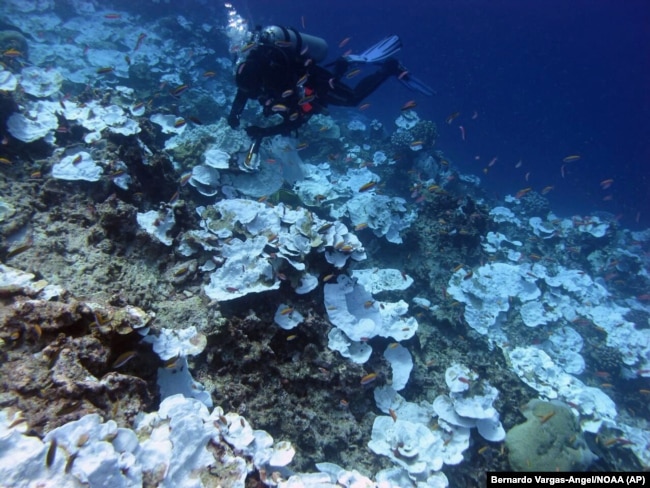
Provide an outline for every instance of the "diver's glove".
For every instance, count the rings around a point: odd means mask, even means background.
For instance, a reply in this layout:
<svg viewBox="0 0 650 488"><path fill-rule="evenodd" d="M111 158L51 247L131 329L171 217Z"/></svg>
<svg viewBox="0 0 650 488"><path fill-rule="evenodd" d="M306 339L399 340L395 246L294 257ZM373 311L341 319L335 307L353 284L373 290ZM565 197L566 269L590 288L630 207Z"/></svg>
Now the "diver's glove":
<svg viewBox="0 0 650 488"><path fill-rule="evenodd" d="M246 127L245 131L250 138L256 141L261 139L269 135L267 129L262 127L252 125L247 127Z"/></svg>

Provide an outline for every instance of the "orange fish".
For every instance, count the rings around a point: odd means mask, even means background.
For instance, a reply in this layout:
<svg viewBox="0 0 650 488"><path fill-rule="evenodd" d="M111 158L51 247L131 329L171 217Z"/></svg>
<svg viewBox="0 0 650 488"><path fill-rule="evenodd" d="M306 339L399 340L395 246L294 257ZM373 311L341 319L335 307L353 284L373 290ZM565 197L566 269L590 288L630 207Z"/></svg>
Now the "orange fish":
<svg viewBox="0 0 650 488"><path fill-rule="evenodd" d="M572 155L569 155L565 157L564 157L562 161L565 163L573 162L577 161L581 159L581 156L576 154Z"/></svg>
<svg viewBox="0 0 650 488"><path fill-rule="evenodd" d="M369 190L373 188L377 185L377 182L373 181L371 181L361 186L358 190L360 192L364 192Z"/></svg>
<svg viewBox="0 0 650 488"><path fill-rule="evenodd" d="M110 66L105 66L107 67L102 67L98 69L97 69L96 73L99 74L105 74L110 73L114 71L114 67Z"/></svg>
<svg viewBox="0 0 650 488"><path fill-rule="evenodd" d="M346 74L346 78L349 79L351 79L355 77L361 73L361 69L355 69Z"/></svg>
<svg viewBox="0 0 650 488"><path fill-rule="evenodd" d="M447 124L451 124L460 114L460 112L455 112L451 114L445 119L445 121Z"/></svg>
<svg viewBox="0 0 650 488"><path fill-rule="evenodd" d="M135 46L133 52L137 51L140 47L143 41L147 36L145 33L141 33L138 38Z"/></svg>
<svg viewBox="0 0 650 488"><path fill-rule="evenodd" d="M13 58L22 56L22 52L18 51L17 49L11 48L5 51L4 51L2 55L5 57L8 57Z"/></svg>
<svg viewBox="0 0 650 488"><path fill-rule="evenodd" d="M242 53L246 52L251 49L257 45L257 43L253 42L251 42L241 47L241 48L240 52Z"/></svg>
<svg viewBox="0 0 650 488"><path fill-rule="evenodd" d="M174 97L178 97L189 88L189 84L183 84L170 91L170 95Z"/></svg>
<svg viewBox="0 0 650 488"><path fill-rule="evenodd" d="M351 39L351 37L346 37L339 42L338 46L339 48L343 48L344 46L348 44Z"/></svg>
<svg viewBox="0 0 650 488"><path fill-rule="evenodd" d="M402 106L400 110L403 111L409 110L415 108L417 105L415 101L413 100L409 100L411 101L408 101Z"/></svg>
<svg viewBox="0 0 650 488"><path fill-rule="evenodd" d="M519 199L526 195L526 194L532 190L532 187L526 187L528 188L524 188L518 191L515 196L516 199Z"/></svg>
<svg viewBox="0 0 650 488"><path fill-rule="evenodd" d="M360 383L365 386L366 385L371 383L377 379L377 373L370 373L362 377Z"/></svg>
<svg viewBox="0 0 650 488"><path fill-rule="evenodd" d="M186 185L188 183L192 176L192 173L187 173L182 175L179 182L182 187Z"/></svg>
<svg viewBox="0 0 650 488"><path fill-rule="evenodd" d="M554 188L555 187L550 185L543 188L540 193L543 195L547 194L548 193L554 189Z"/></svg>
<svg viewBox="0 0 650 488"><path fill-rule="evenodd" d="M367 110L370 106L372 104L368 103L366 103L359 106L359 110L362 111Z"/></svg>
<svg viewBox="0 0 650 488"><path fill-rule="evenodd" d="M610 188L614 181L614 180L610 178L611 179L606 179L600 182L600 185L603 190Z"/></svg>

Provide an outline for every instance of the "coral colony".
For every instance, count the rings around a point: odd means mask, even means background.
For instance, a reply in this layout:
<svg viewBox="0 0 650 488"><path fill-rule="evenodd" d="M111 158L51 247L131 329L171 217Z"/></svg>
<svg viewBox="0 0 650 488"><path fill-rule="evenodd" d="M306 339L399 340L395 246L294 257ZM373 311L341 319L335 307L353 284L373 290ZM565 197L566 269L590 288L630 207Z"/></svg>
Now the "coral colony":
<svg viewBox="0 0 650 488"><path fill-rule="evenodd" d="M2 159L0 291L3 389L0 416L0 477L7 486L240 486L252 478L264 486L295 487L333 486L445 487L454 476L476 477L487 469L546 470L643 468L650 467L647 389L642 382L650 376L649 232L629 232L607 214L564 217L552 213L543 194L530 190L496 203L482 195L479 177L463 174L435 145L436 124L419 118L412 102L403 107L393 127L356 115L313 117L297 139L277 136L264 142L259 158L245 158L250 142L244 131L230 129L223 118L234 95L232 60L204 39L225 30L233 54L242 49L247 25L229 5L227 27L171 18L179 36L160 22L141 23L130 13L99 11L93 2L71 1L76 13L65 20L55 14L52 1L7 1L6 21L33 35L28 41L16 32L0 37L3 60L0 83L8 135L4 143L17 157ZM274 434L252 427L259 422Z"/></svg>

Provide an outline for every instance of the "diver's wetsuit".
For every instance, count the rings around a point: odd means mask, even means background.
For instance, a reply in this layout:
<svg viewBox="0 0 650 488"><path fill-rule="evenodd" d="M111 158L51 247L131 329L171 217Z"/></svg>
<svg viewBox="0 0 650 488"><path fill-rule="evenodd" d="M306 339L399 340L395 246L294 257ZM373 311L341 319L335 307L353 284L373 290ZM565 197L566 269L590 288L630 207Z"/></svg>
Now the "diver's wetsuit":
<svg viewBox="0 0 650 488"><path fill-rule="evenodd" d="M399 74L399 66L396 60L389 60L382 65L381 69L361 79L353 89L340 81L341 76L347 71L348 63L341 57L336 63L336 68L334 74L319 66L314 67L323 72L315 75L312 83L317 93L323 93L322 98L326 101L325 105L329 104L343 106L357 106L368 96L372 93L387 79L392 76ZM330 87L329 80L333 78L333 88Z"/></svg>
<svg viewBox="0 0 650 488"><path fill-rule="evenodd" d="M238 68L237 80L238 90L228 120L231 127L238 127L240 115L249 99L257 99L264 108L264 115L268 116L277 113L283 116L283 123L269 127L248 126L247 132L254 139L281 134L287 135L301 126L315 113L323 113L328 105L355 106L374 91L388 78L399 73L399 63L392 59L385 62L379 70L361 79L354 89L339 80L347 70L348 62L341 57L334 64L334 72L309 61L308 57L296 56L292 59L286 51L275 46L260 44L249 53L245 61Z"/></svg>

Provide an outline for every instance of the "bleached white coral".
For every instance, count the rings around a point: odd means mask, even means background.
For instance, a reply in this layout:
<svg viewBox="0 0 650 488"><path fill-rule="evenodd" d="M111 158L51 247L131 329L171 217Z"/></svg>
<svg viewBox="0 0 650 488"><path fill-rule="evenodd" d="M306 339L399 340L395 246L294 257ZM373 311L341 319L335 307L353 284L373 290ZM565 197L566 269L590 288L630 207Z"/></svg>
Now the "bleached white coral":
<svg viewBox="0 0 650 488"><path fill-rule="evenodd" d="M560 399L575 406L582 415L581 422L583 429L590 432L597 432L603 420L613 420L617 416L616 405L602 390L584 385L579 379L567 373L544 351L535 347L519 347L509 351L509 360L516 374L527 384L536 390L544 397L548 399Z"/></svg>
<svg viewBox="0 0 650 488"><path fill-rule="evenodd" d="M163 133L168 134L182 134L185 130L188 124L180 123L179 124L179 120L176 116L168 114L160 114L156 113L158 114L154 114L150 117L150 121L160 126ZM165 148L168 148L167 144Z"/></svg>
<svg viewBox="0 0 650 488"><path fill-rule="evenodd" d="M101 177L103 173L102 167L96 164L89 152L82 151L68 155L64 157L52 166L52 176L57 179L72 180L98 181Z"/></svg>
<svg viewBox="0 0 650 488"><path fill-rule="evenodd" d="M30 107L27 112L27 116L20 113L13 113L7 120L7 129L13 137L24 142L31 142L43 138L47 138L50 143L52 137L59 124L56 115L42 102L38 102Z"/></svg>
<svg viewBox="0 0 650 488"><path fill-rule="evenodd" d="M40 98L48 97L56 93L60 90L63 80L62 76L57 69L44 70L36 66L28 66L23 69L20 76L20 84L24 91L30 95Z"/></svg>
<svg viewBox="0 0 650 488"><path fill-rule="evenodd" d="M388 346L384 352L384 357L388 360L391 365L392 373L392 386L395 391L400 391L406 386L413 366L413 360L409 350L397 343L393 343Z"/></svg>
<svg viewBox="0 0 650 488"><path fill-rule="evenodd" d="M344 332L352 341L364 341L376 336L391 337L398 341L409 339L414 335L418 327L417 321L412 317L406 318L402 316L408 311L408 305L402 301L392 303L376 301L372 296L363 286L344 275L340 275L335 283L327 283L324 288L325 305L330 321Z"/></svg>
<svg viewBox="0 0 650 488"><path fill-rule="evenodd" d="M204 164L210 167L217 169L229 169L230 154L217 147L212 146L204 152Z"/></svg>
<svg viewBox="0 0 650 488"><path fill-rule="evenodd" d="M281 303L278 307L274 315L274 321L277 325L283 329L288 330L292 329L299 325L304 319L302 315L291 307L283 303Z"/></svg>
<svg viewBox="0 0 650 488"><path fill-rule="evenodd" d="M541 292L535 283L535 278L527 274L527 270L520 266L502 263L491 263L476 269L470 279L465 279L466 271L462 269L458 270L450 279L447 293L455 299L466 304L464 316L467 322L472 328L482 334L487 334L489 328L494 325L500 313L507 311L510 307L510 297L518 297L520 301L525 302L539 297Z"/></svg>
<svg viewBox="0 0 650 488"><path fill-rule="evenodd" d="M383 291L406 290L413 282L414 279L397 269L391 268L372 268L370 269L356 269L352 271L352 277L357 280L367 290L373 294Z"/></svg>
<svg viewBox="0 0 650 488"><path fill-rule="evenodd" d="M395 124L396 124L399 130L407 131L415 127L420 120L419 116L417 114L414 110L409 110L404 112L395 120Z"/></svg>
<svg viewBox="0 0 650 488"><path fill-rule="evenodd" d="M209 208L202 208L200 212L203 228L221 239L230 238L236 228L243 237L232 239L220 246L223 264L212 274L211 282L206 288L206 292L212 299L227 300L240 297L248 293L276 289L281 285L270 259L283 260L298 272L307 272L306 256L315 251L325 253L327 259L342 266L349 257L357 260L365 258L363 247L354 234L350 233L345 225L339 222L328 222L302 208L290 209L283 204L272 207L257 201L241 199L228 199L219 201ZM301 291L311 290L316 283L312 277L305 288L301 285Z"/></svg>
<svg viewBox="0 0 650 488"><path fill-rule="evenodd" d="M263 236L258 236L244 241L234 237L229 243L223 245L221 254L225 260L224 264L210 275L210 283L204 287L206 295L212 299L223 301L234 299L248 294L271 290L279 288L280 282L276 277L272 266L262 255L264 249L268 242L267 238Z"/></svg>
<svg viewBox="0 0 650 488"><path fill-rule="evenodd" d="M207 196L213 196L217 194L219 190L220 178L219 172L213 167L206 165L197 165L192 168L191 176L188 183L195 188L200 194Z"/></svg>
<svg viewBox="0 0 650 488"><path fill-rule="evenodd" d="M0 473L3 485L19 487L36 486L71 486L123 487L142 486L145 479L154 480L156 485L162 488L199 486L213 475L209 470L217 464L234 486L243 486L248 472L253 467L270 471L283 467L292 460L296 450L286 441L275 442L267 432L253 429L246 419L235 413L225 413L220 406L211 411L198 401L177 395L163 399L157 412L140 414L133 429L118 427L114 420L103 421L98 414L90 414L52 430L41 439L25 433L28 428L26 422L15 422L16 416L5 410L0 412Z"/></svg>
<svg viewBox="0 0 650 488"><path fill-rule="evenodd" d="M18 79L8 70L3 69L5 68L0 67L0 91L14 91L18 84Z"/></svg>
<svg viewBox="0 0 650 488"><path fill-rule="evenodd" d="M339 352L343 357L350 359L355 363L362 364L368 361L372 353L372 348L365 342L351 340L340 328L333 327L328 334L328 345L329 349Z"/></svg>
<svg viewBox="0 0 650 488"><path fill-rule="evenodd" d="M167 233L172 229L175 224L175 219L173 209L158 210L160 211L153 210L143 213L137 213L137 221L140 227L144 229L149 234L165 245L170 246L173 242L173 238Z"/></svg>

